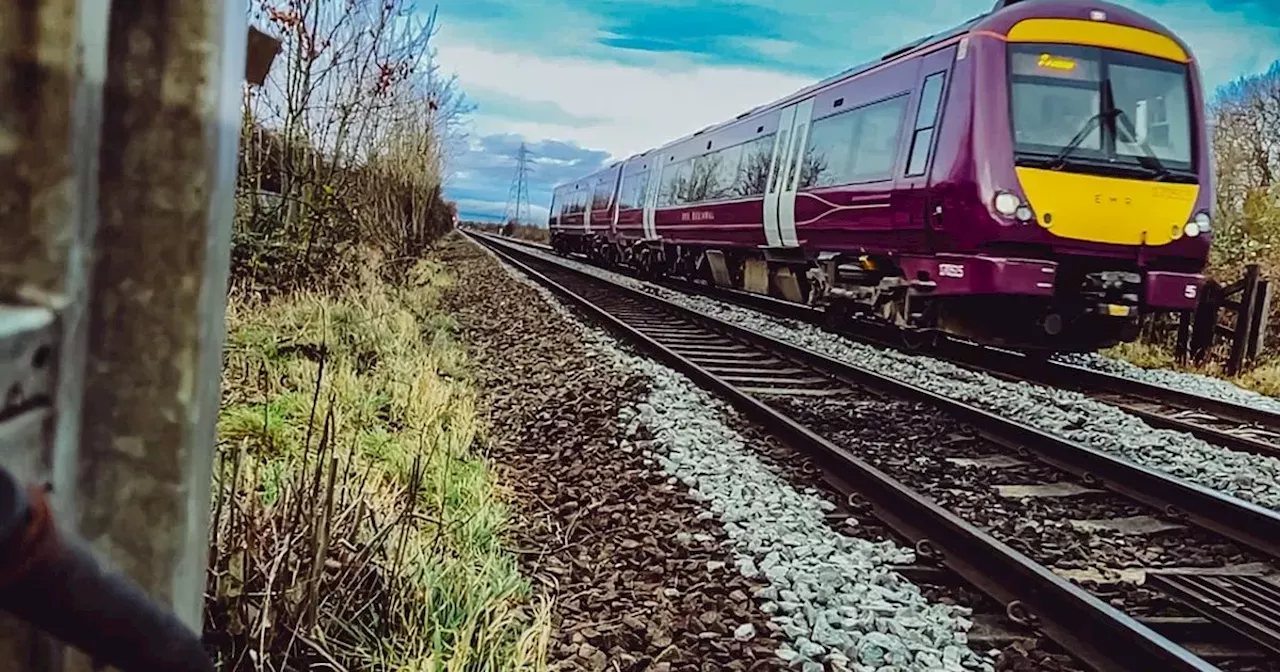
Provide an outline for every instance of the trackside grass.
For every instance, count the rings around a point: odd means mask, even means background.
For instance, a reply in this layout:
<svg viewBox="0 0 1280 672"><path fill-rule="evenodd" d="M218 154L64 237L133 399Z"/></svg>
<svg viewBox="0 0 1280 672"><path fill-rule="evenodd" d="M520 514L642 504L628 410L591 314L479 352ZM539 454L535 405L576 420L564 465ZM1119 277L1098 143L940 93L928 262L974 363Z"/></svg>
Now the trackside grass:
<svg viewBox="0 0 1280 672"><path fill-rule="evenodd" d="M1280 359L1273 357L1261 359L1247 370L1235 376L1227 376L1221 365L1214 363L1204 365L1186 364L1178 363L1169 349L1140 342L1122 343L1107 350L1102 353L1126 361L1143 368L1159 368L1201 374L1228 380L1243 388L1271 396L1280 397Z"/></svg>
<svg viewBox="0 0 1280 672"><path fill-rule="evenodd" d="M221 669L508 670L544 670L550 606L534 600L513 556L501 544L509 515L479 447L486 441L476 413L476 397L452 320L438 309L439 294L452 282L447 270L425 261L393 285L380 279L372 262L353 285L333 294L298 292L255 303L231 296L215 481L205 638L217 653Z"/></svg>

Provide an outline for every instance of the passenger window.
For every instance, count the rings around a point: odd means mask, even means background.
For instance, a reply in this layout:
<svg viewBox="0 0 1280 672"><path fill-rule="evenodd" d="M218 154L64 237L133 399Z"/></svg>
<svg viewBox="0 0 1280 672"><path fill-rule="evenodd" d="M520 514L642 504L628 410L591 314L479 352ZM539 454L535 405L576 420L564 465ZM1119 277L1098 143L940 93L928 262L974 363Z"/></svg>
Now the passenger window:
<svg viewBox="0 0 1280 672"><path fill-rule="evenodd" d="M924 81L921 94L906 172L909 177L919 176L925 173L938 119L945 75L945 71L931 74Z"/></svg>
<svg viewBox="0 0 1280 672"><path fill-rule="evenodd" d="M813 122L801 166L798 189L830 186L887 179L890 175L896 158L896 149L907 100L906 95L894 98L833 115Z"/></svg>
<svg viewBox="0 0 1280 672"><path fill-rule="evenodd" d="M662 189L659 199L658 206L678 205L687 201L689 191L691 172L691 162L687 160L672 164L667 164L662 170Z"/></svg>
<svg viewBox="0 0 1280 672"><path fill-rule="evenodd" d="M905 104L905 98L900 98L898 103L893 105L877 105L866 108L862 115L853 161L853 181L869 181L888 178L893 168Z"/></svg>
<svg viewBox="0 0 1280 672"><path fill-rule="evenodd" d="M592 210L601 210L609 207L612 195L612 181L607 179L602 179L597 183L592 200Z"/></svg>
<svg viewBox="0 0 1280 672"><path fill-rule="evenodd" d="M924 174L926 167L928 155L934 132L934 128L928 128L917 131L914 135L906 176L918 176Z"/></svg>
<svg viewBox="0 0 1280 672"><path fill-rule="evenodd" d="M768 178L775 134L768 134L743 145L742 156L730 195L738 197L750 197L764 195Z"/></svg>
<svg viewBox="0 0 1280 672"><path fill-rule="evenodd" d="M650 172L646 170L637 176L633 200L633 208L642 208L646 206L647 196L650 178Z"/></svg>
<svg viewBox="0 0 1280 672"><path fill-rule="evenodd" d="M743 156L744 146L740 144L722 149L714 153L714 172L711 178L712 185L708 190L708 198L712 200L723 199L734 195L734 188L739 172L739 167Z"/></svg>

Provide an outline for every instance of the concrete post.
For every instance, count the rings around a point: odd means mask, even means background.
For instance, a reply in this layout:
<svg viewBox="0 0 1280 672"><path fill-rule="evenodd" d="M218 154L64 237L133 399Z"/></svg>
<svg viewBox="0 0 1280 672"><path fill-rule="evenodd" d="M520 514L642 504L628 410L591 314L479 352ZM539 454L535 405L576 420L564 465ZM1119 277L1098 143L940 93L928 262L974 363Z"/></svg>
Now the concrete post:
<svg viewBox="0 0 1280 672"><path fill-rule="evenodd" d="M52 503L58 516L75 518L74 481L81 413L90 256L96 221L96 170L100 107L105 68L107 2L91 0L22 0L0 3L0 301L30 315L32 309L46 310L53 332L47 340L54 351L45 371L28 372L31 361L4 362L13 377L45 379L38 389L21 392L52 401L27 406L27 412L0 424L0 460L17 476L31 482L47 482L53 486ZM40 672L61 666L60 647L0 613L0 671ZM12 323L0 333L16 334ZM18 347L5 354L23 353Z"/></svg>
<svg viewBox="0 0 1280 672"><path fill-rule="evenodd" d="M36 432L0 434L0 460L22 478L53 483L57 515L89 541L103 563L121 570L198 632L201 627L215 421L217 415L242 82L245 74L246 13L241 2L229 0L10 0L0 3L0 304L46 308L56 324L55 389ZM0 671L90 670L89 661L52 645L0 616Z"/></svg>
<svg viewBox="0 0 1280 672"><path fill-rule="evenodd" d="M246 14L241 2L198 0L134 0L114 3L111 13L99 176L99 226L89 326L90 337L79 470L80 532L98 551L160 601L167 602L192 629L200 630L205 577L215 425L218 405L242 86L245 69Z"/></svg>

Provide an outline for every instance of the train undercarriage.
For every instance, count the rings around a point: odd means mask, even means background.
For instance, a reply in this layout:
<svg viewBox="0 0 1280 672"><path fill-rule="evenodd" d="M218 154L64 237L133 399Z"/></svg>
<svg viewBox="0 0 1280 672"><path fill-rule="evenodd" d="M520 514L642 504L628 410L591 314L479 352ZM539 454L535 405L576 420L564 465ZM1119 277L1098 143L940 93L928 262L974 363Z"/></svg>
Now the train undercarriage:
<svg viewBox="0 0 1280 672"><path fill-rule="evenodd" d="M1045 273L1019 291L989 291L961 282L966 265L922 257L909 262L887 256L826 253L811 258L796 250L720 249L639 241L620 245L601 236L552 236L553 249L561 255L581 255L600 267L631 272L641 278L692 281L781 299L823 309L832 328L857 320L896 328L903 345L911 349L928 349L944 335L1044 356L1054 352L1088 352L1136 339L1141 317L1142 275L1126 270L1072 268L1041 260L1006 260Z"/></svg>

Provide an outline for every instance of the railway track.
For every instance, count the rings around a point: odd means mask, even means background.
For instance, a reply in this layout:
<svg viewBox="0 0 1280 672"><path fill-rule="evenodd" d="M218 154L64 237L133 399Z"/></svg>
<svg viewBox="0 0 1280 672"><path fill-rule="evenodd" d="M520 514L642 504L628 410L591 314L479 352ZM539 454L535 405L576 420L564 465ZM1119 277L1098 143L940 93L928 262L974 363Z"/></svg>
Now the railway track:
<svg viewBox="0 0 1280 672"><path fill-rule="evenodd" d="M1024 381L1077 391L1136 416L1154 428L1185 432L1212 444L1239 451L1280 458L1280 413L1265 410L1058 361L1033 360L1014 352L943 337L925 353L1005 380ZM906 347L899 332L873 323L830 325L824 311L764 296L697 283L666 281L658 283L675 291L698 294L779 317L827 326L837 333L862 342L903 351L919 351ZM503 239L507 242L551 254L550 247L531 241Z"/></svg>
<svg viewBox="0 0 1280 672"><path fill-rule="evenodd" d="M926 558L1004 604L1011 620L1044 635L1093 669L1242 669L1280 669L1267 661L1280 655L1280 586L1273 581L1275 559L1280 557L1280 515L1163 475L952 400L721 321L651 295L589 275L487 236L480 239L512 264L666 364L726 398L758 423L823 464L833 488L859 493L874 504L878 518ZM939 412L964 428L942 441L868 448L848 433L849 420L873 398L888 398ZM983 498L959 494L953 486L998 473L1001 483ZM913 468L923 459L934 465L927 471ZM1087 567L1113 570L1091 575Z"/></svg>

